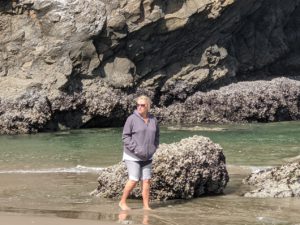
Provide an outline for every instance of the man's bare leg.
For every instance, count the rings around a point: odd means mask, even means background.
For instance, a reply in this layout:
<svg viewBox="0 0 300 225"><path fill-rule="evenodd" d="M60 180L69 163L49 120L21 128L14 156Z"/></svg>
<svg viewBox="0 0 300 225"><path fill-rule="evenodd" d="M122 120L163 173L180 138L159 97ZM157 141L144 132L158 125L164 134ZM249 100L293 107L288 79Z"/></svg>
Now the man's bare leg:
<svg viewBox="0 0 300 225"><path fill-rule="evenodd" d="M149 206L150 189L150 181L148 178L147 180L143 180L142 183L142 190L143 204L143 208L146 210L151 210L151 208Z"/></svg>
<svg viewBox="0 0 300 225"><path fill-rule="evenodd" d="M131 191L133 190L137 183L137 181L129 180L128 180L124 188L123 193L123 194L119 203L119 207L123 210L130 210L130 209L127 204L126 201Z"/></svg>

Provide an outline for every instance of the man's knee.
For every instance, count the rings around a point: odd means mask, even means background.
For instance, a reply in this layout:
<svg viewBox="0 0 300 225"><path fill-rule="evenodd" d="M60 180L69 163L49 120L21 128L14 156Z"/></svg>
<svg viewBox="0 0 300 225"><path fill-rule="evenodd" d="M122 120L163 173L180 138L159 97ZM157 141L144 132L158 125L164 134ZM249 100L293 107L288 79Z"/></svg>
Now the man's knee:
<svg viewBox="0 0 300 225"><path fill-rule="evenodd" d="M146 179L141 182L146 185L150 185L150 179Z"/></svg>
<svg viewBox="0 0 300 225"><path fill-rule="evenodd" d="M129 179L128 182L130 182L132 184L137 184L138 181L131 179Z"/></svg>

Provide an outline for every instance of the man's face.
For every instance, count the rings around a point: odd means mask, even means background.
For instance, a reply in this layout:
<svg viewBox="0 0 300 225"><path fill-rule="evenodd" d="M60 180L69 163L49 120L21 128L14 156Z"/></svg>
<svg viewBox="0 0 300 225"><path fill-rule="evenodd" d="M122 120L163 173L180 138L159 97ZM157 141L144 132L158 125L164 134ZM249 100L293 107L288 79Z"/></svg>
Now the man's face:
<svg viewBox="0 0 300 225"><path fill-rule="evenodd" d="M138 100L137 105L137 110L139 114L144 114L148 112L148 106L146 101L144 100Z"/></svg>

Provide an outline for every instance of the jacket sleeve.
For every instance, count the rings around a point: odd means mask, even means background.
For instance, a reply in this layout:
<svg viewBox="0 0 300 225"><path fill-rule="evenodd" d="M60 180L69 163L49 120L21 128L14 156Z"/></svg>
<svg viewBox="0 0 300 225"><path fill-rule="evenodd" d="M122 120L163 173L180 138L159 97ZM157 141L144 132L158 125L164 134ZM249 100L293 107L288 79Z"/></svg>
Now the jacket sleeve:
<svg viewBox="0 0 300 225"><path fill-rule="evenodd" d="M154 143L157 148L159 144L160 135L160 131L157 119L156 120L156 130L155 139L155 143Z"/></svg>
<svg viewBox="0 0 300 225"><path fill-rule="evenodd" d="M137 144L132 138L132 133L133 125L132 120L129 116L126 121L123 129L122 138L124 146L130 151L134 151L137 145Z"/></svg>

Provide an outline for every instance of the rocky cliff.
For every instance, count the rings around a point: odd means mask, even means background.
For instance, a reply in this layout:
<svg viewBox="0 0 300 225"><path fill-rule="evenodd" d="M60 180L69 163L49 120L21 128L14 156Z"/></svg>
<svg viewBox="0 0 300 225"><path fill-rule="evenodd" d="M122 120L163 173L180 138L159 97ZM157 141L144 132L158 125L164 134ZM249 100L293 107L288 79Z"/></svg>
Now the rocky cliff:
<svg viewBox="0 0 300 225"><path fill-rule="evenodd" d="M156 0L19 0L1 0L0 8L0 133L22 133L69 128L97 127L121 125L134 106L133 99L139 94L147 94L153 99L155 112L163 122L174 122L173 118L174 111L192 114L186 121L184 115L179 118L180 123L243 121L263 121L294 120L300 118L300 89L299 80L300 60L300 23L300 0L198 0L178 0L174 1ZM238 82L250 81L261 80L252 84ZM278 79L272 80L276 77L290 77Z"/></svg>

